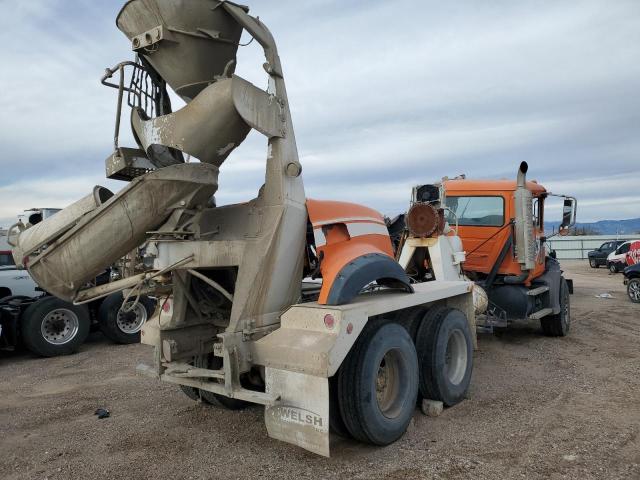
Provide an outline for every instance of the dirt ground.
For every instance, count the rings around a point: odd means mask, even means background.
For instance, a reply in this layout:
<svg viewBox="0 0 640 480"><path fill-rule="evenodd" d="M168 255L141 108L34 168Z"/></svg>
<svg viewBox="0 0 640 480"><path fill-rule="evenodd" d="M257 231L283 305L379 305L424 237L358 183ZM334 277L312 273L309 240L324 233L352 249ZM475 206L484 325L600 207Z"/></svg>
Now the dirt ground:
<svg viewBox="0 0 640 480"><path fill-rule="evenodd" d="M605 269L592 270L584 263L568 262L563 265L576 284L572 302L573 323L568 338L543 338L535 321L499 335L480 335L470 398L433 419L417 412L406 435L390 447L376 448L338 439L332 444L333 458L324 458L267 437L260 406L236 413L193 403L174 386L134 375L135 364L149 361L150 348L142 345L120 346L110 344L96 333L77 355L44 360L24 354L3 354L0 359L0 477L7 479L97 479L320 478L397 479L440 478L640 478L640 305L632 304L626 296L621 275L610 276ZM111 418L98 420L93 411L98 407L110 408ZM615 299L595 298L595 294L610 292Z"/></svg>

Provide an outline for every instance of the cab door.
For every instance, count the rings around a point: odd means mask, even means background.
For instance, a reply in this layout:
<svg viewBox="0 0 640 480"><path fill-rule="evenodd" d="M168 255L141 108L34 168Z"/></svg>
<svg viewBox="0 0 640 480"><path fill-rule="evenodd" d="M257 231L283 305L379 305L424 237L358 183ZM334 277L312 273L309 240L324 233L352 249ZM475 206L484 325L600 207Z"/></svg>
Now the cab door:
<svg viewBox="0 0 640 480"><path fill-rule="evenodd" d="M488 274L498 259L503 248L512 235L512 228L507 217L507 201L504 196L498 193L493 194L484 192L482 195L466 195L460 194L447 195L446 202L448 210L448 221L451 227L458 230L458 235L461 239L466 253L465 270Z"/></svg>

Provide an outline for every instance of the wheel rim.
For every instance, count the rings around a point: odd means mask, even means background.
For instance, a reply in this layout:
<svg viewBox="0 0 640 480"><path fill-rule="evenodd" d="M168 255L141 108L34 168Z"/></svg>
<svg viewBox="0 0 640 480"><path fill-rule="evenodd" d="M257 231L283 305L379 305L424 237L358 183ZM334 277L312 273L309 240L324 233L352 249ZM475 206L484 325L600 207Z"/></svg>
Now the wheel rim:
<svg viewBox="0 0 640 480"><path fill-rule="evenodd" d="M127 307L129 309L132 302L129 302L118 311L116 323L119 329L126 334L133 334L139 332L142 328L147 319L147 312L145 306L138 302L131 311L125 311Z"/></svg>
<svg viewBox="0 0 640 480"><path fill-rule="evenodd" d="M631 281L628 286L628 292L629 296L632 300L640 302L640 282L636 281Z"/></svg>
<svg viewBox="0 0 640 480"><path fill-rule="evenodd" d="M611 264L609 268L612 273L617 273L617 269L615 265Z"/></svg>
<svg viewBox="0 0 640 480"><path fill-rule="evenodd" d="M400 394L401 390L401 353L397 350L390 350L383 357L379 365L376 380L376 397L378 406L382 414L388 418L395 418L401 413L403 402Z"/></svg>
<svg viewBox="0 0 640 480"><path fill-rule="evenodd" d="M464 334L461 330L457 329L452 331L448 339L445 360L445 376L452 384L457 385L461 383L464 378L466 372L468 359L466 340Z"/></svg>
<svg viewBox="0 0 640 480"><path fill-rule="evenodd" d="M77 334L79 327L79 320L77 314L68 309L55 309L48 313L43 319L41 326L41 333L44 339L49 343L55 345L63 345L71 341Z"/></svg>
<svg viewBox="0 0 640 480"><path fill-rule="evenodd" d="M590 263L591 267L594 267L594 269L596 265L596 261L592 259L591 261L590 259Z"/></svg>

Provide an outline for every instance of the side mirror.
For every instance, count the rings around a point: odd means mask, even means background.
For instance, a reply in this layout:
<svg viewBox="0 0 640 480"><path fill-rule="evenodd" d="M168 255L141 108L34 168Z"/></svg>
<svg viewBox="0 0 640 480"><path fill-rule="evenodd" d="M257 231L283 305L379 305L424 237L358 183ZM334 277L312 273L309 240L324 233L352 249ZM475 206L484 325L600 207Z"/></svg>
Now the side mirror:
<svg viewBox="0 0 640 480"><path fill-rule="evenodd" d="M565 197L563 205L562 222L560 226L560 232L564 231L568 233L569 228L575 225L576 221L576 212L577 200L572 197Z"/></svg>

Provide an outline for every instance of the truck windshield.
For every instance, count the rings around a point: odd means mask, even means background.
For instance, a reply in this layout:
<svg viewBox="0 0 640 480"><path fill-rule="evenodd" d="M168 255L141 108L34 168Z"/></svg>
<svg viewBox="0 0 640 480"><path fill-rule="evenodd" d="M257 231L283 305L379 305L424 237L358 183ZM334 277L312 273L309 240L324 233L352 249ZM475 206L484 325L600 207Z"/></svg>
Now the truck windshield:
<svg viewBox="0 0 640 480"><path fill-rule="evenodd" d="M456 219L459 226L489 226L496 227L504 225L504 201L502 197L498 196L479 196L475 197L461 196L447 196L446 200L446 204L449 210L447 213L447 221L454 226Z"/></svg>
<svg viewBox="0 0 640 480"><path fill-rule="evenodd" d="M7 266L15 266L15 263L12 256L10 252L0 252L0 267Z"/></svg>

